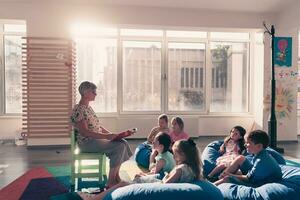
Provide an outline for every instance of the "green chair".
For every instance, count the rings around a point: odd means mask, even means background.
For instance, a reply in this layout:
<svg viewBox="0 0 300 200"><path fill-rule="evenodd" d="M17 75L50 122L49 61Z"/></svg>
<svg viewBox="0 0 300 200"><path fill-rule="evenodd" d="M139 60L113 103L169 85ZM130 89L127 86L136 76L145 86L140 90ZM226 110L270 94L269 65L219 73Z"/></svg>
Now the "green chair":
<svg viewBox="0 0 300 200"><path fill-rule="evenodd" d="M99 184L104 186L107 181L106 170L106 157L104 154L98 153L81 153L79 147L78 149L77 140L77 134L79 134L75 131L71 131L71 152L72 156L71 167L71 191L75 191L75 184L76 178L98 178L99 180Z"/></svg>

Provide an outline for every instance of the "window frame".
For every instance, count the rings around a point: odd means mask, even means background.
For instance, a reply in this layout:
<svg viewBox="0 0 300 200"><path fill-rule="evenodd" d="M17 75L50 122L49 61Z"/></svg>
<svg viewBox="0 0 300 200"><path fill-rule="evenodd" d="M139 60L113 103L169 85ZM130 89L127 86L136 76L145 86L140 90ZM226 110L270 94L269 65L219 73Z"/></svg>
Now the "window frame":
<svg viewBox="0 0 300 200"><path fill-rule="evenodd" d="M250 81L252 76L250 67L253 59L251 52L254 45L252 39L255 32L250 30L225 30L221 29L213 30L202 30L198 29L196 30L186 29L182 31L199 31L208 33L206 38L201 37L197 38L179 37L167 37L167 31L181 31L177 28L171 29L136 27L118 27L117 36L108 37L110 38L117 38L117 108L117 112L105 112L100 114L103 116L108 116L153 115L161 113L190 115L209 116L246 116L253 115L251 105L251 86ZM161 96L160 98L161 106L159 111L128 111L123 109L123 60L123 42L127 41L148 42L161 42ZM168 74L169 70L168 61L168 42L199 43L205 44L204 72L204 85L205 103L203 111L177 111L169 110L168 99ZM213 66L211 58L211 51L210 46L212 42L247 43L247 63L246 70L247 68L246 83L246 112L211 112L210 109L212 91L211 88L211 70ZM145 36L121 35L121 29L159 30L163 32L163 36ZM210 37L210 32L232 32L245 33L249 34L249 39L238 39L234 38L226 39L214 39ZM107 36L97 36L97 38L108 38Z"/></svg>
<svg viewBox="0 0 300 200"><path fill-rule="evenodd" d="M165 31L163 31L163 35L162 37L158 36L126 36L118 35L120 42L118 47L117 47L120 53L121 54L117 55L118 59L118 71L119 71L117 80L120 82L118 86L121 88L117 88L117 91L120 91L120 95L118 92L118 98L120 102L119 102L117 110L118 110L118 114L125 115L149 114L153 114L161 113L164 109L164 105L163 95L165 91L163 91L164 87L163 86L163 82L164 82L162 78L163 74L163 68L165 61L164 49L165 47L163 37L164 39ZM161 71L161 95L160 100L161 106L159 111L128 111L123 109L123 103L124 105L123 98L123 86L124 88L123 81L123 42L127 42L126 41L147 42L160 42L161 44L161 67L160 65ZM119 29L120 33L122 28Z"/></svg>
<svg viewBox="0 0 300 200"><path fill-rule="evenodd" d="M250 87L251 83L250 82L251 72L250 68L251 64L251 59L253 59L254 58L250 58L251 54L250 52L252 48L251 42L250 38L252 33L249 32L249 40L230 40L226 39L222 40L211 40L210 43L220 43L224 42L233 43L246 43L247 45L247 58L246 62L247 64L246 68L247 74L246 76L247 80L245 81L246 85L246 98L245 96L246 102L246 112L214 112L210 111L210 106L207 111L213 115L215 114L219 115L223 115L234 114L234 113L238 114L247 113L251 113L251 109L250 104L251 103L250 96L251 98ZM211 56L210 58L210 69L212 69L213 65L211 61ZM210 93L210 97L212 96L211 91L211 85L210 88L209 89ZM211 80L212 76L210 75L209 79L210 77L209 83L211 84ZM211 50L209 45L209 52ZM209 107L210 105L211 101L210 103L209 101ZM210 70L209 70L210 72L212 71Z"/></svg>
<svg viewBox="0 0 300 200"><path fill-rule="evenodd" d="M180 37L182 38L171 37L167 38L166 36L165 42L165 46L166 48L162 51L165 51L166 56L166 60L164 68L165 68L166 74L167 79L164 80L166 86L165 91L166 89L165 95L164 108L165 108L162 112L170 114L176 114L181 113L179 114L199 115L203 115L208 114L207 105L207 96L208 98L207 91L207 77L207 72L208 64L207 66L208 60L207 55L208 41L208 37L206 38L188 38ZM196 111L189 110L179 111L171 110L169 109L168 100L169 95L168 92L168 76L170 67L168 65L168 57L169 59L168 51L169 53L168 44L171 43L177 43L175 42L182 43L200 43L205 45L205 57L203 70L204 78L204 85L205 83L204 89L205 99L203 112L198 110Z"/></svg>
<svg viewBox="0 0 300 200"><path fill-rule="evenodd" d="M300 31L298 31L298 35L297 40L298 38L297 42L298 42L297 48L298 52L297 59L297 70L298 74L297 77L298 75L297 79L298 77L297 85L298 85L300 84L299 82L300 80ZM300 116L300 106L298 106L298 100L299 102L298 97L300 92L299 91L300 87L298 86L297 86L297 116Z"/></svg>
<svg viewBox="0 0 300 200"><path fill-rule="evenodd" d="M18 116L18 117L22 115L22 111L21 113L7 113L6 108L6 88L5 69L6 69L5 62L5 36L17 36L26 37L27 33L27 30L26 21L22 20L0 20L0 74L0 84L1 82L0 91L0 116ZM4 30L4 25L6 24L19 25L25 25L26 28L25 32L9 32ZM22 63L20 67L22 68Z"/></svg>

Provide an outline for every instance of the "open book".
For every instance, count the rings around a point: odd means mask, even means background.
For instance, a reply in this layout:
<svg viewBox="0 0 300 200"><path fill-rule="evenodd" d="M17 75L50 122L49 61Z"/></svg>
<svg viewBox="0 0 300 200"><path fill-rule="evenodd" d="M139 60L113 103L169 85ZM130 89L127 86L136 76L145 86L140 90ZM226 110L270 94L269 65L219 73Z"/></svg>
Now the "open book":
<svg viewBox="0 0 300 200"><path fill-rule="evenodd" d="M119 133L116 138L113 139L115 140L119 140L126 137L130 136L137 132L137 128L131 128L133 129L129 130Z"/></svg>

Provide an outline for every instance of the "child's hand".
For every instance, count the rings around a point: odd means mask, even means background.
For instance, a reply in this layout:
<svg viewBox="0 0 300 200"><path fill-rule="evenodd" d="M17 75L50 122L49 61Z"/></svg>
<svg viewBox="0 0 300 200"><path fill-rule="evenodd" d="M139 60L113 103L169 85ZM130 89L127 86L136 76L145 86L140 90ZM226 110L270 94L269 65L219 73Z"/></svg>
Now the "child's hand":
<svg viewBox="0 0 300 200"><path fill-rule="evenodd" d="M221 179L227 177L232 175L233 174L225 171L224 171L220 174L219 179Z"/></svg>
<svg viewBox="0 0 300 200"><path fill-rule="evenodd" d="M150 156L150 163L155 163L155 158L158 154L158 152L154 149L153 149Z"/></svg>
<svg viewBox="0 0 300 200"><path fill-rule="evenodd" d="M223 143L220 147L219 152L221 154L223 154L225 151L225 145Z"/></svg>
<svg viewBox="0 0 300 200"><path fill-rule="evenodd" d="M141 174L136 174L134 178L135 179L141 177Z"/></svg>
<svg viewBox="0 0 300 200"><path fill-rule="evenodd" d="M127 131L130 137L131 134L132 135L137 132L137 128L133 128L129 130L127 130Z"/></svg>
<svg viewBox="0 0 300 200"><path fill-rule="evenodd" d="M106 139L109 140L114 140L117 136L117 134L110 133L106 135Z"/></svg>

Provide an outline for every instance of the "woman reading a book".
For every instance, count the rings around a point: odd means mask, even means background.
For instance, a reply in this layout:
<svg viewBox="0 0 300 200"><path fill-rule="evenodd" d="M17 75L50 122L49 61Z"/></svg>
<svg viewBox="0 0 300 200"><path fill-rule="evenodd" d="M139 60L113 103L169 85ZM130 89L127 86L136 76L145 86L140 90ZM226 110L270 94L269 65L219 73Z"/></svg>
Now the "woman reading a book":
<svg viewBox="0 0 300 200"><path fill-rule="evenodd" d="M79 147L82 152L95 152L104 153L110 160L110 167L108 179L107 187L111 187L117 184L121 181L119 174L119 170L122 163L130 158L132 154L131 150L126 140L122 139L116 139L118 135L112 133L101 125L100 121L93 110L89 104L92 101L94 101L97 94L96 91L97 88L95 84L87 81L83 81L78 88L81 98L78 104L74 106L73 111L71 117L71 121L77 133L77 142ZM127 131L128 135L133 134L133 131Z"/></svg>

